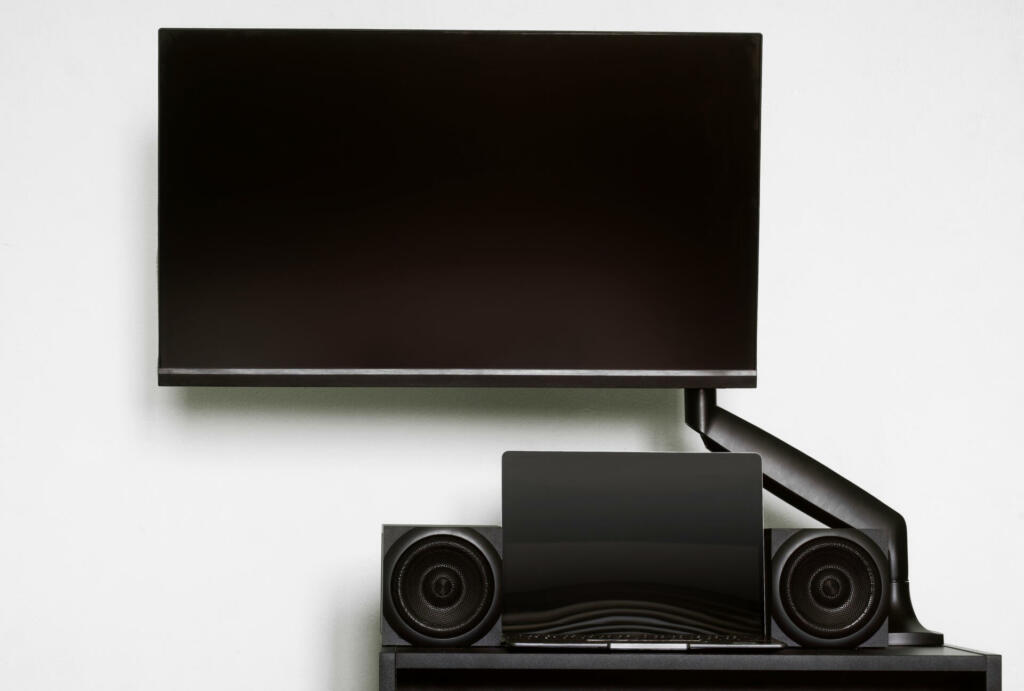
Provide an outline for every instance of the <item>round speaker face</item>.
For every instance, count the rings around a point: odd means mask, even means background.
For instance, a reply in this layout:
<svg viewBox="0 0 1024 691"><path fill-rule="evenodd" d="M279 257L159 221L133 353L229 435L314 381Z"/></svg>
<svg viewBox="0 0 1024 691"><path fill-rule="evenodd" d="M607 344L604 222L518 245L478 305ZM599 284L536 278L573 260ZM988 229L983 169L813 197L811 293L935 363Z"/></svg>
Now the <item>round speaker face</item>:
<svg viewBox="0 0 1024 691"><path fill-rule="evenodd" d="M410 642L426 645L460 645L473 642L489 630L498 615L499 571L499 558L491 545L474 531L466 529L444 529L440 531L417 529L407 534L390 549L385 559L385 614L394 629Z"/></svg>
<svg viewBox="0 0 1024 691"><path fill-rule="evenodd" d="M877 630L888 613L889 597L889 582L886 561L880 549L866 537L848 533L831 535L819 533L812 537L798 533L785 543L772 560L774 615L781 628L794 640L809 647L854 647L868 638Z"/></svg>

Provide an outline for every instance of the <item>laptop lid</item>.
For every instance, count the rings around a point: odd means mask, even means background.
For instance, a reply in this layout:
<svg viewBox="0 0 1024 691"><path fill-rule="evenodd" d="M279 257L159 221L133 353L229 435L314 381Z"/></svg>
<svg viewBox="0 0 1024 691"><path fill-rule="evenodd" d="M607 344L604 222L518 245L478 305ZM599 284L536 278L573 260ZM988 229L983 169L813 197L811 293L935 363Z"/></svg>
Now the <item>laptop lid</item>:
<svg viewBox="0 0 1024 691"><path fill-rule="evenodd" d="M765 639L765 626L761 460L756 454L708 453L591 453L510 451L503 455L503 634L507 637L538 634L592 635L599 634L645 634L735 636L751 640Z"/></svg>

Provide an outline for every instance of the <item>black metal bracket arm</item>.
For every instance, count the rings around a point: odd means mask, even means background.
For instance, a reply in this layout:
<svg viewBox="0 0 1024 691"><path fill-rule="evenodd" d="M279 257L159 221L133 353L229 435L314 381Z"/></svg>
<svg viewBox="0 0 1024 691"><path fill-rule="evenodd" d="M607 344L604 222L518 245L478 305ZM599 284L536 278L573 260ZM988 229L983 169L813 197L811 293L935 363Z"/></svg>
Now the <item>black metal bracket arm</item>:
<svg viewBox="0 0 1024 691"><path fill-rule="evenodd" d="M908 578L907 528L904 518L897 512L864 490L814 459L752 424L719 407L714 389L685 389L685 423L701 435L705 445L711 452L729 451L758 453L762 459L764 489L831 528L875 528L888 530L890 566L892 582L889 622L889 645L938 646L943 644L943 634L926 629L918 620L911 603Z"/></svg>

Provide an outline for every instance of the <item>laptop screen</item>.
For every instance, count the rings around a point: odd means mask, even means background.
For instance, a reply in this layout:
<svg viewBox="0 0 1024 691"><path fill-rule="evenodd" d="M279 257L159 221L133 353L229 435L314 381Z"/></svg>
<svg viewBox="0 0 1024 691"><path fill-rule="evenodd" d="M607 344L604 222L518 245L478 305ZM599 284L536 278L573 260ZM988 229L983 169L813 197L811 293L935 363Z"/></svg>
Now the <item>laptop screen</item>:
<svg viewBox="0 0 1024 691"><path fill-rule="evenodd" d="M522 634L615 635L650 634L728 636L757 639L765 636L761 460L756 454L507 452L503 458L503 634L511 638Z"/></svg>

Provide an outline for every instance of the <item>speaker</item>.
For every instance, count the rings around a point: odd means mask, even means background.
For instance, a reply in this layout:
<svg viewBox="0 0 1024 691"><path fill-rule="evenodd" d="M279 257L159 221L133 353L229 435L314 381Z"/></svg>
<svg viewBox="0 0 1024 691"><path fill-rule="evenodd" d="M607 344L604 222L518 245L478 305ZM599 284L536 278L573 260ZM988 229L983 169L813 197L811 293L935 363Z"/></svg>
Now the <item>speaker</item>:
<svg viewBox="0 0 1024 691"><path fill-rule="evenodd" d="M767 585L769 593L773 637L790 645L814 648L886 647L888 635L888 618L891 586L885 532L880 530L835 529L774 529L766 531L766 552L769 556Z"/></svg>
<svg viewBox="0 0 1024 691"><path fill-rule="evenodd" d="M502 532L499 526L460 527L456 526L412 526L384 525L382 532L382 646L439 646L448 647L500 645L501 631L500 618Z"/></svg>

